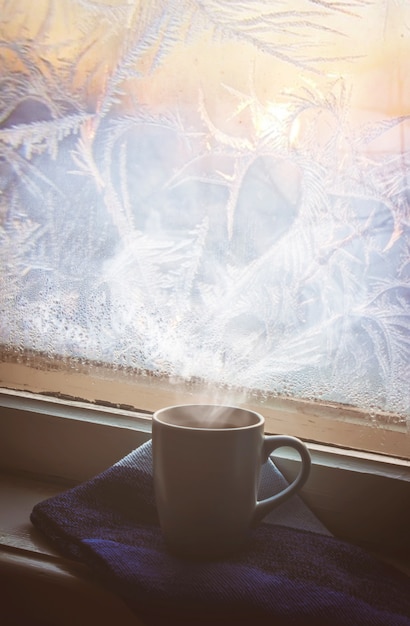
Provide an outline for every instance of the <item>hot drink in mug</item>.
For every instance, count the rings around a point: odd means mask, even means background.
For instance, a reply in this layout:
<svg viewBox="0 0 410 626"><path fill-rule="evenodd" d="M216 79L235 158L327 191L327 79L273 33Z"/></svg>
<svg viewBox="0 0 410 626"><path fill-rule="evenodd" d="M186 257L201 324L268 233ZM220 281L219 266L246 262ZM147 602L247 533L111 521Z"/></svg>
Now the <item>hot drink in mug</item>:
<svg viewBox="0 0 410 626"><path fill-rule="evenodd" d="M157 507L161 526L168 548L176 554L188 557L214 558L234 552L243 545L252 527L258 523L274 508L299 491L307 479L310 471L310 456L306 446L297 438L286 436L264 436L264 419L262 415L245 408L199 404L175 406L162 409L154 413L152 435L154 484ZM278 494L261 501L257 501L260 469L274 450L284 446L289 446L297 450L301 458L300 471L294 482Z"/></svg>

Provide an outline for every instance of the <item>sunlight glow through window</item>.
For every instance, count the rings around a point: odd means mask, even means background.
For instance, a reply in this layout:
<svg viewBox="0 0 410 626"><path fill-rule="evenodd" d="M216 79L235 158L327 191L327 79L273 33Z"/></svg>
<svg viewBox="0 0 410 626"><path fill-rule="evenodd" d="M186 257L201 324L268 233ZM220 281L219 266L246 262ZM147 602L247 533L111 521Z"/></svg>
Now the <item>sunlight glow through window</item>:
<svg viewBox="0 0 410 626"><path fill-rule="evenodd" d="M0 341L4 349L77 359L255 389L259 392L352 404L369 412L388 411L409 419L410 235L410 3L398 0L343 0L318 3L311 0L234 2L210 0L202 2L61 0L0 0Z"/></svg>

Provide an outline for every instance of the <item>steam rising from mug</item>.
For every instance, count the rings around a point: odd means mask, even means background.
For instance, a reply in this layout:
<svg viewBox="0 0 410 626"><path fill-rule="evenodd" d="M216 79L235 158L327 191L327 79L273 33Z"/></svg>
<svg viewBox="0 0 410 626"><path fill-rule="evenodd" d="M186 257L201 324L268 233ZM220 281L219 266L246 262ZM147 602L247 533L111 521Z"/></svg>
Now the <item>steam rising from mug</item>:
<svg viewBox="0 0 410 626"><path fill-rule="evenodd" d="M159 411L155 414L158 420L175 426L179 426L188 428L215 429L238 428L250 425L249 416L256 414L234 407L229 407L221 405L205 404L201 405L182 405Z"/></svg>
<svg viewBox="0 0 410 626"><path fill-rule="evenodd" d="M243 546L252 527L259 522L274 508L299 491L307 479L310 471L310 455L305 445L297 438L285 436L264 436L264 416L243 408L209 404L205 405L184 405L165 408L156 412L153 417L153 467L156 502L161 526L169 549L179 555L192 558L216 558L239 549ZM300 471L294 482L278 494L257 502L260 468L274 450L283 446L290 446L297 450L302 460Z"/></svg>

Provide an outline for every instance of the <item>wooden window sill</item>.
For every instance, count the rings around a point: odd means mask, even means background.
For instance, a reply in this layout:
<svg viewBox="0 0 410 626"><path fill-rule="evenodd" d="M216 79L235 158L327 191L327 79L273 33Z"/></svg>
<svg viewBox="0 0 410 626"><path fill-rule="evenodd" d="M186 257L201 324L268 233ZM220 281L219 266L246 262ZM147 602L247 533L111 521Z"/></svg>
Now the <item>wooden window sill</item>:
<svg viewBox="0 0 410 626"><path fill-rule="evenodd" d="M8 626L64 626L120 623L125 626L141 626L142 622L131 612L123 601L98 581L83 564L62 558L31 524L29 518L33 506L38 502L97 474L124 456L149 438L151 425L148 416L120 413L113 418L112 410L13 397L6 393L0 413L0 580L2 591L2 616ZM310 444L313 463L311 475L302 495L307 505L336 536L358 544L410 575L409 524L410 462L403 460ZM297 470L298 460L285 452L275 456L275 462L289 480Z"/></svg>
<svg viewBox="0 0 410 626"><path fill-rule="evenodd" d="M26 624L32 626L88 626L95 624L110 626L117 624L124 626L144 626L142 622L131 612L123 601L93 577L86 566L63 557L53 549L50 545L30 523L29 516L34 504L65 489L67 485L50 483L25 477L0 474L0 582L2 593L2 623L8 626L21 626Z"/></svg>
<svg viewBox="0 0 410 626"><path fill-rule="evenodd" d="M95 578L84 564L63 558L31 524L29 518L32 509L35 504L68 488L67 484L51 482L30 477L3 473L0 477L0 580L2 591L2 614L9 626L17 626L28 623L32 626L89 626L93 624L108 625L119 623L123 626L143 626L143 622L129 610L125 603ZM381 552L375 555L392 564L410 576L410 563L389 553Z"/></svg>

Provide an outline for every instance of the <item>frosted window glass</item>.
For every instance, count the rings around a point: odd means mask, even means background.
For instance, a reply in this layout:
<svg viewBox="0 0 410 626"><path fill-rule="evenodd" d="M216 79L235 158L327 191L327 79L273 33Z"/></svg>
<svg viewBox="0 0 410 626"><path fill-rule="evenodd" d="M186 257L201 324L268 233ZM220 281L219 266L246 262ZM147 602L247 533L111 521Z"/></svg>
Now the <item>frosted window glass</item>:
<svg viewBox="0 0 410 626"><path fill-rule="evenodd" d="M410 4L405 0L269 0L178 0L0 0L0 341L3 346L106 363L305 398L329 400L409 416L410 282L409 244L410 160Z"/></svg>

